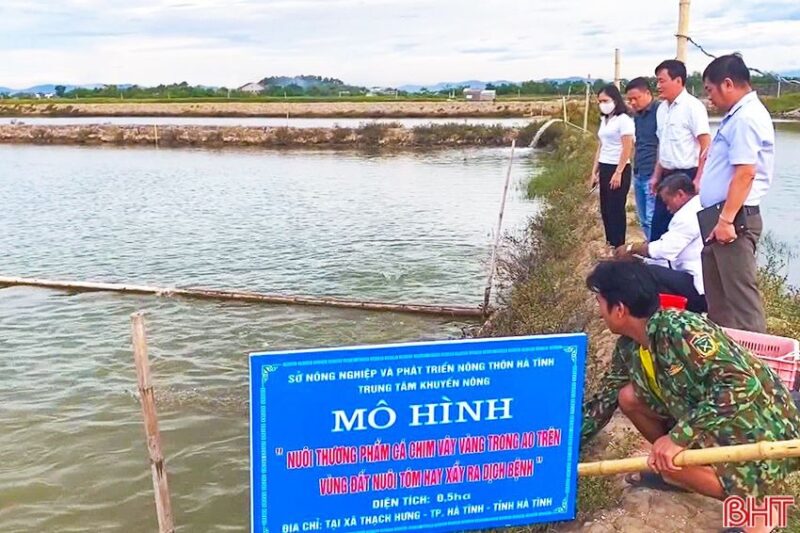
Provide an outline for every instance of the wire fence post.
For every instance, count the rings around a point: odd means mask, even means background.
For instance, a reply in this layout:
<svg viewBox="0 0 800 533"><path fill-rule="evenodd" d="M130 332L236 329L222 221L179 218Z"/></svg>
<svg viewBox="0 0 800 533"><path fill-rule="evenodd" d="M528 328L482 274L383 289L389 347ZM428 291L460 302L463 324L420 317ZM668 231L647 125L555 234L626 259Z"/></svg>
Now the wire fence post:
<svg viewBox="0 0 800 533"><path fill-rule="evenodd" d="M591 90L591 75L587 79L586 84L585 105L584 114L583 127L584 131L588 131L588 119L590 102Z"/></svg>
<svg viewBox="0 0 800 533"><path fill-rule="evenodd" d="M679 19L677 37L677 49L676 58L686 64L687 60L689 27L690 3L690 0L680 0L679 5Z"/></svg>

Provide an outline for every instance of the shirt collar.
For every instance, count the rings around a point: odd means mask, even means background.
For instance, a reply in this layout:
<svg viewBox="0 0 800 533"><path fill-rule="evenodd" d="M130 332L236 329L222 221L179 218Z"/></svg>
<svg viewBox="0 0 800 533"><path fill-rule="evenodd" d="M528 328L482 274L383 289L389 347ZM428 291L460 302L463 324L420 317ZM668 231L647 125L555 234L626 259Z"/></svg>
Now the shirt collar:
<svg viewBox="0 0 800 533"><path fill-rule="evenodd" d="M658 108L660 102L656 99L654 98L648 106L640 112L635 115L640 116L644 116L654 111Z"/></svg>
<svg viewBox="0 0 800 533"><path fill-rule="evenodd" d="M684 88L681 92L675 99L671 105L671 106L676 105L682 103L687 97L688 99L688 91Z"/></svg>
<svg viewBox="0 0 800 533"><path fill-rule="evenodd" d="M751 102L755 99L757 99L757 94L755 90L752 90L744 96L726 113L725 118L728 118L734 114L745 105Z"/></svg>
<svg viewBox="0 0 800 533"><path fill-rule="evenodd" d="M692 206L689 204L696 203L696 201L699 201L699 196L700 195L696 194L686 202L678 211L678 212L682 211L688 207L691 211Z"/></svg>

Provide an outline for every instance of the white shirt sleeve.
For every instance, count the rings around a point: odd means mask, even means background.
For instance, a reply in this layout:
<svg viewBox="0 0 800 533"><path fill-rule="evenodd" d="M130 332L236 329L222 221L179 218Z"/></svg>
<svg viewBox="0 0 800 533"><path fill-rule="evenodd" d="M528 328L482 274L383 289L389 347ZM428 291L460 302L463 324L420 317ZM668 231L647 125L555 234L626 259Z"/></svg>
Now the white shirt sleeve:
<svg viewBox="0 0 800 533"><path fill-rule="evenodd" d="M692 133L696 139L701 135L710 134L710 129L708 113L704 105L699 100L695 100L692 110L691 117L691 123Z"/></svg>
<svg viewBox="0 0 800 533"><path fill-rule="evenodd" d="M628 136L635 136L635 124L633 120L629 115L624 114L619 116L619 129L621 137Z"/></svg>
<svg viewBox="0 0 800 533"><path fill-rule="evenodd" d="M731 123L730 132L727 136L729 139L729 149L728 156L730 165L757 165L759 153L762 149L762 140L753 122L746 120L738 120Z"/></svg>
<svg viewBox="0 0 800 533"><path fill-rule="evenodd" d="M667 113L666 102L662 102L658 104L658 107L656 111L656 136L660 141L663 136L663 126L665 125Z"/></svg>
<svg viewBox="0 0 800 533"><path fill-rule="evenodd" d="M680 254L694 239L698 238L699 234L698 229L693 227L691 220L687 220L687 216L680 216L677 215L673 218L666 233L658 240L648 244L648 253L651 258L669 261L675 261ZM692 213L687 213L689 217L694 216Z"/></svg>

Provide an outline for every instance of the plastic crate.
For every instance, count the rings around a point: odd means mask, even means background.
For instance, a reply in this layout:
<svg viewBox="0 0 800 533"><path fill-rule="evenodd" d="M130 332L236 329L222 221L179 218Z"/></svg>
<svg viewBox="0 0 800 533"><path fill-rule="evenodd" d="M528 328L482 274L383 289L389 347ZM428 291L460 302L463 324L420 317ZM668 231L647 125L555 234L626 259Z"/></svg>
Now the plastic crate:
<svg viewBox="0 0 800 533"><path fill-rule="evenodd" d="M800 367L800 344L797 340L788 338L728 328L723 328L728 335L739 344L764 361L773 369L790 391L796 391L800 389L800 378L798 371Z"/></svg>

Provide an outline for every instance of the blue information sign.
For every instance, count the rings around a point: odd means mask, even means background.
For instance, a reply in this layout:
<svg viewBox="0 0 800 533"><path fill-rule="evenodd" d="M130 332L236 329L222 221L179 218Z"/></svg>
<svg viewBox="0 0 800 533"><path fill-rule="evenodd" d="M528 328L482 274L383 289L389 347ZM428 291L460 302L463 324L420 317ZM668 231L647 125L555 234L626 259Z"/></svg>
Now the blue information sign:
<svg viewBox="0 0 800 533"><path fill-rule="evenodd" d="M583 334L444 342L251 354L251 516L253 532L288 533L310 531L351 533L357 531L391 532L413 530L451 531L574 519L586 338Z"/></svg>

